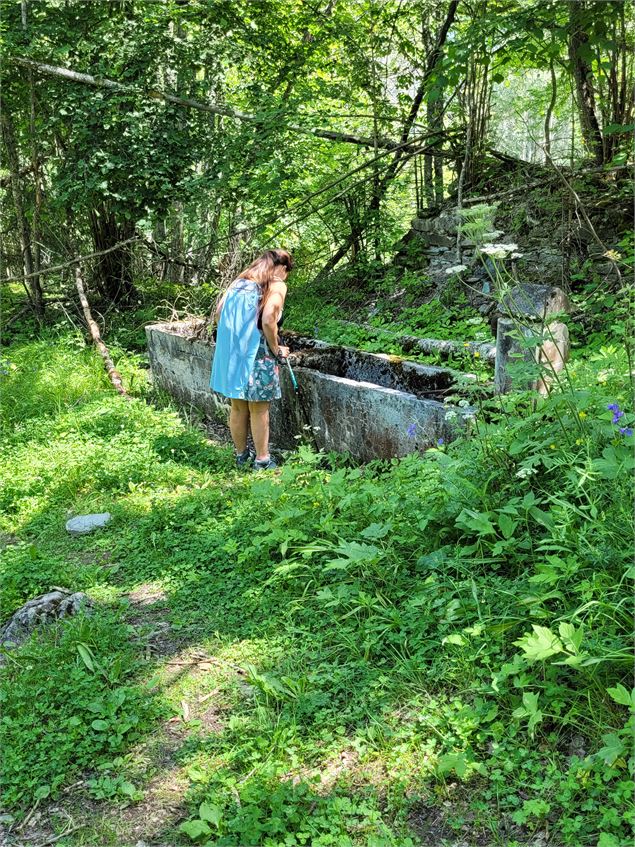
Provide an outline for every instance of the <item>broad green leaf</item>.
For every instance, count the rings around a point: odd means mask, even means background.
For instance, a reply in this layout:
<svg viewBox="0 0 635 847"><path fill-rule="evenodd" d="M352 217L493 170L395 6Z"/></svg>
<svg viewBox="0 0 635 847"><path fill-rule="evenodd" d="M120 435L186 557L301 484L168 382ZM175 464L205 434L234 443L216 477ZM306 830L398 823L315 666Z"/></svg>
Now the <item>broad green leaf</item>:
<svg viewBox="0 0 635 847"><path fill-rule="evenodd" d="M534 693L530 692L524 692L523 695L523 704L528 714L535 714L538 710L538 695Z"/></svg>
<svg viewBox="0 0 635 847"><path fill-rule="evenodd" d="M463 646L466 642L464 638L461 634L457 633L453 633L443 638L442 644L452 644L460 646Z"/></svg>
<svg viewBox="0 0 635 847"><path fill-rule="evenodd" d="M616 703L629 707L635 708L635 687L630 693L625 686L620 683L615 687L607 689L607 692Z"/></svg>
<svg viewBox="0 0 635 847"><path fill-rule="evenodd" d="M198 819L181 824L179 831L183 832L189 836L193 840L197 840L203 836L210 835L212 831L209 826L205 821Z"/></svg>
<svg viewBox="0 0 635 847"><path fill-rule="evenodd" d="M513 643L522 649L527 659L531 661L539 661L544 660L563 651L563 645L559 638L549 629L535 624L532 625L533 633L527 633L520 639Z"/></svg>
<svg viewBox="0 0 635 847"><path fill-rule="evenodd" d="M616 733L603 734L602 739L605 745L599 750L597 755L609 766L613 765L618 758L624 753L626 749L624 743Z"/></svg>
<svg viewBox="0 0 635 847"><path fill-rule="evenodd" d="M462 777L465 773L467 765L466 756L462 753L449 753L441 756L438 761L437 770L440 774L448 773L453 770L456 772L457 776Z"/></svg>
<svg viewBox="0 0 635 847"><path fill-rule="evenodd" d="M133 783L126 781L124 781L119 788L120 793L127 797L134 798L136 794L136 789Z"/></svg>
<svg viewBox="0 0 635 847"><path fill-rule="evenodd" d="M221 808L215 805L206 802L202 802L199 808L199 817L203 820L213 824L217 827L221 821L223 812Z"/></svg>
<svg viewBox="0 0 635 847"><path fill-rule="evenodd" d="M529 510L530 515L540 524L546 528L550 530L553 528L553 519L549 513L536 507L531 507Z"/></svg>
<svg viewBox="0 0 635 847"><path fill-rule="evenodd" d="M579 653L580 648L583 638L583 631L582 627L577 629L571 624L563 621L559 626L559 634L567 650L575 655Z"/></svg>
<svg viewBox="0 0 635 847"><path fill-rule="evenodd" d="M619 124L610 124L605 127L603 131L605 135L614 134L620 134L631 133L635 131L635 123L621 125Z"/></svg>
<svg viewBox="0 0 635 847"><path fill-rule="evenodd" d="M517 526L517 522L513 520L508 516L504 514L499 514L498 519L498 523L503 535L506 540L512 537L514 533Z"/></svg>
<svg viewBox="0 0 635 847"><path fill-rule="evenodd" d="M372 540L385 537L390 531L393 525L389 522L384 524L378 523L372 523L361 532L362 537Z"/></svg>
<svg viewBox="0 0 635 847"><path fill-rule="evenodd" d="M194 763L187 768L186 772L189 779L193 782L205 782L207 778L207 773L200 764Z"/></svg>
<svg viewBox="0 0 635 847"><path fill-rule="evenodd" d="M94 657L91 649L86 645L81 642L77 644L77 651L79 655L87 669L94 673L95 671Z"/></svg>
<svg viewBox="0 0 635 847"><path fill-rule="evenodd" d="M463 509L456 520L456 526L469 529L481 535L495 535L495 528L487 515L470 509Z"/></svg>
<svg viewBox="0 0 635 847"><path fill-rule="evenodd" d="M528 730L531 736L534 737L535 728L543 719L543 715L541 711L542 710L538 710L530 716L528 723Z"/></svg>

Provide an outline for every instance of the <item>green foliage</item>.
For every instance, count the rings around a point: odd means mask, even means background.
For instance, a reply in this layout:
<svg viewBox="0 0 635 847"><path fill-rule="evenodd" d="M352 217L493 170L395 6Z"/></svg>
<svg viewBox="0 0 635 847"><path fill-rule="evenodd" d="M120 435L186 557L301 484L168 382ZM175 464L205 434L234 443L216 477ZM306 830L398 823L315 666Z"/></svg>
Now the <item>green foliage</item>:
<svg viewBox="0 0 635 847"><path fill-rule="evenodd" d="M273 773L270 778L261 777L247 781L234 796L229 795L219 801L215 794L215 803L201 802L197 817L181 825L180 830L194 842L221 845L229 847L245 844L288 845L345 845L364 844L373 847L411 847L413 840L408 837L396 837L384 823L376 798L349 797L340 792L325 796L306 783L279 782Z"/></svg>
<svg viewBox="0 0 635 847"><path fill-rule="evenodd" d="M475 832L518 827L519 838L549 825L563 844L624 842L632 825L630 739L634 699L630 684L632 491L629 426L627 361L616 346L571 363L571 386L537 405L522 394L483 404L469 438L400 460L355 467L304 447L275 475L255 479L233 472L229 450L210 445L173 414L101 390L101 375L95 374L95 393L59 390L58 404L21 406L16 392L1 455L14 485L4 492L3 530L18 534L21 543L5 550L3 568L8 589L4 617L26 598L64 580L99 597L116 597L148 581L163 585L173 635L213 646L223 672L216 683L229 705L222 731L193 730L177 759L188 779L192 814L175 837L203 844L351 843L408 844L410 810L425 798L449 802L448 825L458 828L468 813ZM90 767L90 793L105 802L134 800L144 785L127 767L130 746L149 731L158 704L135 681L136 647L119 621L125 610L119 606L50 630L15 654L2 673L17 702L2 725L8 758L7 803L24 805L46 786L55 794L76 769ZM92 538L68 539L63 528L65 513L91 506L113 512L113 525ZM51 341L47 366L55 385L69 365L64 344ZM27 360L31 343L6 351L16 368L7 375L9 392ZM34 730L33 709L59 718ZM113 567L100 567L98 554L107 547ZM67 468L74 484L60 485L61 469ZM62 726L65 741L49 730Z"/></svg>
<svg viewBox="0 0 635 847"><path fill-rule="evenodd" d="M577 308L583 310L585 318L583 326L572 324L572 337L574 347L597 351L612 346L625 347L633 360L633 339L635 335L635 324L634 293L633 286L628 283L632 278L635 261L635 232L629 231L622 238L613 252L617 265L622 275L622 285L618 288L605 286L603 278L596 274L590 275L590 263L586 263L573 277L573 281L578 287L573 299ZM607 326L606 317L608 312L612 318Z"/></svg>
<svg viewBox="0 0 635 847"><path fill-rule="evenodd" d="M24 647L10 654L5 665L0 693L2 716L0 723L0 741L3 751L2 794L5 804L16 807L28 804L39 797L58 796L61 787L82 769L92 769L141 737L160 713L159 707L132 678L137 663L126 626L120 623L116 614L100 611L89 617L80 615L63 624L53 625L32 637Z"/></svg>
<svg viewBox="0 0 635 847"><path fill-rule="evenodd" d="M427 364L450 366L462 370L490 372L489 366L470 356L460 354L442 358L437 355L422 355L411 350L405 351L398 341L400 336L457 340L465 344L469 341L494 342L487 320L475 309L469 306L462 290L443 304L437 298L421 303L427 281L421 274L406 272L398 282L401 294L399 298L385 297L381 289L371 282L352 291L345 286L346 299L336 298L326 292L315 291L308 285L291 290L286 309L286 318L290 327L311 337L368 351L394 354ZM365 323L360 325L360 315Z"/></svg>

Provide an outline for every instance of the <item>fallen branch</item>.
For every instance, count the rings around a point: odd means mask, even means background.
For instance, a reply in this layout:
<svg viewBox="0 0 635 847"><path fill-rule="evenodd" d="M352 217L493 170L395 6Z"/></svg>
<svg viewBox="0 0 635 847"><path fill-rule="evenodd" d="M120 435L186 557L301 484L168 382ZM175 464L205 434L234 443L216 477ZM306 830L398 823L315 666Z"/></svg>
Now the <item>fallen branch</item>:
<svg viewBox="0 0 635 847"><path fill-rule="evenodd" d="M110 79L77 72L65 68L14 56L7 59L7 61L40 73L64 79L73 82L118 92L145 96L152 99L161 100L180 107L189 108L256 124L261 123L262 119L255 115L250 115L228 107L216 106L196 100L177 96L154 89L147 89L140 91L132 86L120 83ZM375 147L392 150L400 146L400 142L382 137L372 138L357 137L347 133L328 129L304 127L288 123L285 128L295 131L336 142L350 143L362 146Z"/></svg>
<svg viewBox="0 0 635 847"><path fill-rule="evenodd" d="M414 337L410 336L398 336L397 341L404 350L409 351L417 350L429 354L437 354L443 357L449 357L457 354L466 353L493 362L496 356L496 347L494 343L480 342L462 342Z"/></svg>
<svg viewBox="0 0 635 847"><path fill-rule="evenodd" d="M37 847L48 847L54 844L63 838L80 829L84 828L89 824L83 823L69 828L60 834L56 836L50 838L45 841L40 843Z"/></svg>
<svg viewBox="0 0 635 847"><path fill-rule="evenodd" d="M246 675L246 671L240 666L223 659L203 654L196 654L187 660L171 660L165 663L165 666L179 666L192 667L203 664L213 664L222 667L228 667L241 675Z"/></svg>
<svg viewBox="0 0 635 847"><path fill-rule="evenodd" d="M208 267L187 262L177 257L172 257L155 242L153 238L148 240L143 241L143 245L149 252L165 261L188 269L195 270L208 271Z"/></svg>
<svg viewBox="0 0 635 847"><path fill-rule="evenodd" d="M33 308L31 303L29 302L20 309L13 315L9 318L1 325L1 329L5 330L15 322L21 317Z"/></svg>
<svg viewBox="0 0 635 847"><path fill-rule="evenodd" d="M361 324L339 318L339 323L392 337L396 343L408 352L420 352L430 355L438 355L445 358L453 355L469 353L471 355L484 360L494 362L496 355L496 344L488 342L463 342L426 338L422 338L396 333L389 330L366 323Z"/></svg>
<svg viewBox="0 0 635 847"><path fill-rule="evenodd" d="M75 260L74 268L76 284L85 319L96 347L103 359L108 376L112 384L116 391L127 399L129 399L128 395L124 387L121 376L116 369L108 350L101 337L99 328L92 315L85 291L79 260Z"/></svg>
<svg viewBox="0 0 635 847"><path fill-rule="evenodd" d="M551 173L537 181L526 183L511 189L474 197L464 198L463 205L478 203L496 199L517 193L530 191L534 188L550 183L557 179L557 174ZM600 173L611 173L622 170L628 169L630 165L622 165L611 168L599 167L583 169L576 171L572 174L575 177L585 174Z"/></svg>
<svg viewBox="0 0 635 847"><path fill-rule="evenodd" d="M567 179L561 169L555 163L550 155L546 154L548 162L573 198L576 205L576 210L580 212L594 240L603 251L603 255L611 264L620 284L622 283L622 276L616 260L612 256L606 245L601 239L598 234L586 211L581 199L575 189Z"/></svg>

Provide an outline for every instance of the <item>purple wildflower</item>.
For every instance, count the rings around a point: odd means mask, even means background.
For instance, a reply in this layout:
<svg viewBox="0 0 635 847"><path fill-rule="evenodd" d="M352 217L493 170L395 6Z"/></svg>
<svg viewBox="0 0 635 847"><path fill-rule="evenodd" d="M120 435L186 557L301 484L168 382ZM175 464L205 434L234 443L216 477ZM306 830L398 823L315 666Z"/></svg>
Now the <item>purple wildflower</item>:
<svg viewBox="0 0 635 847"><path fill-rule="evenodd" d="M439 447L443 446L444 442L444 440L443 438L439 438L437 442L437 446Z"/></svg>
<svg viewBox="0 0 635 847"><path fill-rule="evenodd" d="M630 427L622 427L624 428L620 428L619 432L626 437L629 437L633 435L633 429Z"/></svg>
<svg viewBox="0 0 635 847"><path fill-rule="evenodd" d="M617 403L607 404L607 409L613 412L612 422L614 425L618 423L620 419L625 413L619 409L619 405Z"/></svg>
<svg viewBox="0 0 635 847"><path fill-rule="evenodd" d="M410 438L414 438L416 433L417 425L416 423L412 423L407 429L407 436Z"/></svg>

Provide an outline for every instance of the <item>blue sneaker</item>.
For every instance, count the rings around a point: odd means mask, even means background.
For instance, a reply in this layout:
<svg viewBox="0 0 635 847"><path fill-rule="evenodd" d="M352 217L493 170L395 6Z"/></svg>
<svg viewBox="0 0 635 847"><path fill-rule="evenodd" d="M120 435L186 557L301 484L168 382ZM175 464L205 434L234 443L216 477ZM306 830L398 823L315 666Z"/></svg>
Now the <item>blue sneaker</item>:
<svg viewBox="0 0 635 847"><path fill-rule="evenodd" d="M253 471L270 470L276 469L278 466L276 462L270 456L266 459L262 460L254 460L252 469Z"/></svg>
<svg viewBox="0 0 635 847"><path fill-rule="evenodd" d="M235 456L236 465L238 469L245 469L248 465L252 463L255 458L255 452L252 448L248 447L245 450Z"/></svg>

